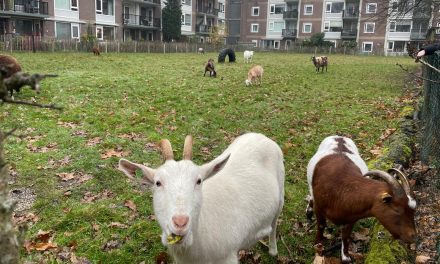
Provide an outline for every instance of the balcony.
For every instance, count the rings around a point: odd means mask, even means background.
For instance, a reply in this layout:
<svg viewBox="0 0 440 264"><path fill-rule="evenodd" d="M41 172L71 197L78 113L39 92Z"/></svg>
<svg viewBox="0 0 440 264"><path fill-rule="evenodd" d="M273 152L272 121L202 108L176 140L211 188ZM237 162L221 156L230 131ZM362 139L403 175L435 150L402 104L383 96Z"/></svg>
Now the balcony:
<svg viewBox="0 0 440 264"><path fill-rule="evenodd" d="M295 29L282 29L282 37L286 39L295 39L297 36L297 30Z"/></svg>
<svg viewBox="0 0 440 264"><path fill-rule="evenodd" d="M341 33L341 38L344 39L356 39L357 35L357 30L347 30L343 29Z"/></svg>
<svg viewBox="0 0 440 264"><path fill-rule="evenodd" d="M427 30L423 30L421 31L411 31L410 36L410 40L425 40L426 38Z"/></svg>
<svg viewBox="0 0 440 264"><path fill-rule="evenodd" d="M334 32L324 32L325 36L324 35L324 39L328 40L329 39L333 40L337 39L341 39L341 32L339 31L340 32L336 31L332 31Z"/></svg>
<svg viewBox="0 0 440 264"><path fill-rule="evenodd" d="M284 11L283 14L283 19L297 19L298 17L298 10L292 10L290 11Z"/></svg>
<svg viewBox="0 0 440 264"><path fill-rule="evenodd" d="M206 7L202 7L198 6L197 8L197 12L205 14L214 16L218 16L219 10L220 9Z"/></svg>
<svg viewBox="0 0 440 264"><path fill-rule="evenodd" d="M161 22L160 18L155 18L144 16L130 14L122 13L123 21L124 26L141 27L146 28L160 28L161 24Z"/></svg>
<svg viewBox="0 0 440 264"><path fill-rule="evenodd" d="M192 1L190 0L184 0L186 1L182 2L182 5L192 6Z"/></svg>
<svg viewBox="0 0 440 264"><path fill-rule="evenodd" d="M200 33L207 34L212 33L212 27L208 25L198 25L196 28L196 33Z"/></svg>
<svg viewBox="0 0 440 264"><path fill-rule="evenodd" d="M345 19L357 19L359 18L359 14L358 11L350 10L343 10L343 13L342 18Z"/></svg>
<svg viewBox="0 0 440 264"><path fill-rule="evenodd" d="M0 13L14 14L18 14L27 16L31 16L48 17L48 3L38 0L31 1L21 0L17 0L13 1L2 1L0 4Z"/></svg>
<svg viewBox="0 0 440 264"><path fill-rule="evenodd" d="M161 0L123 0L124 3L134 3L145 4L149 4L160 5L161 4Z"/></svg>

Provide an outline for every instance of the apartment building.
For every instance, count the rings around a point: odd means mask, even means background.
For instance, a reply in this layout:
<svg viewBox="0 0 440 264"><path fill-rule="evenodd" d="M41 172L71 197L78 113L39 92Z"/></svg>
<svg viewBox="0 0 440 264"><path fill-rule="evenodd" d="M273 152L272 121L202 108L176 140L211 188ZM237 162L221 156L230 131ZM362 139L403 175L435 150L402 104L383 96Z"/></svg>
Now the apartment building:
<svg viewBox="0 0 440 264"><path fill-rule="evenodd" d="M0 36L14 35L34 35L39 36L44 35L43 29L45 25L45 19L49 17L49 5L48 1L32 0L22 0L8 1L2 0L0 3Z"/></svg>
<svg viewBox="0 0 440 264"><path fill-rule="evenodd" d="M147 41L161 40L161 0L122 0L122 19L123 41L132 40L138 41L149 40Z"/></svg>
<svg viewBox="0 0 440 264"><path fill-rule="evenodd" d="M390 55L405 53L407 42L420 42L424 40L430 28L438 28L432 35L437 38L440 36L439 6L433 6L432 0L426 0L419 2L415 6L413 1L401 0L382 1L378 0L258 0L254 1L246 0L230 0L226 2L228 7L227 20L229 35L226 43L247 43L252 42L257 46L276 49L290 46L295 41L299 42L310 37L316 33L324 32L326 40L333 42L336 47L347 41L353 41L357 43L360 52Z"/></svg>

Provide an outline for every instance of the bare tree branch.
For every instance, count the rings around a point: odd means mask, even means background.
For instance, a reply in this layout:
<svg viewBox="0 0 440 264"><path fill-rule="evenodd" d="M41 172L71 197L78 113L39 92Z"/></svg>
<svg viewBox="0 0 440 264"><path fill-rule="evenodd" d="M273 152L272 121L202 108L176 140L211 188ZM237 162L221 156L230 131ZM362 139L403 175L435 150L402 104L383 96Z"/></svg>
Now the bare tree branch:
<svg viewBox="0 0 440 264"><path fill-rule="evenodd" d="M395 64L400 67L403 70L412 76L413 76L420 79L431 82L436 83L440 83L440 81L437 81L429 79L423 77L418 75L411 72L406 68L402 67L404 66L398 63Z"/></svg>
<svg viewBox="0 0 440 264"><path fill-rule="evenodd" d="M48 105L35 103L24 101L13 100L9 98L5 97L7 98L0 98L4 103L16 104L27 105L43 108L47 108L51 109L62 110L63 108L64 107L57 106L54 104L50 104Z"/></svg>

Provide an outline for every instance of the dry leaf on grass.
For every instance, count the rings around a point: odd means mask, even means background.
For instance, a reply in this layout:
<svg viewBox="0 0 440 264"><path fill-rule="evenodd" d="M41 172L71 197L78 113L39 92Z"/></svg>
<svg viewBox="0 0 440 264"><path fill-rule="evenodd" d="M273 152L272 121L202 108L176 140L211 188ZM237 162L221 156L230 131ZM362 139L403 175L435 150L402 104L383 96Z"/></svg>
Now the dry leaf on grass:
<svg viewBox="0 0 440 264"><path fill-rule="evenodd" d="M420 255L416 257L416 264L423 264L428 263L428 262L430 259L430 257L424 256L422 255Z"/></svg>
<svg viewBox="0 0 440 264"><path fill-rule="evenodd" d="M126 151L110 149L111 150L107 150L103 153L101 153L101 159L107 159L111 157L123 157L128 155L128 151Z"/></svg>
<svg viewBox="0 0 440 264"><path fill-rule="evenodd" d="M124 202L124 206L128 207L130 209L134 212L137 212L137 208L133 201L129 200L127 200Z"/></svg>

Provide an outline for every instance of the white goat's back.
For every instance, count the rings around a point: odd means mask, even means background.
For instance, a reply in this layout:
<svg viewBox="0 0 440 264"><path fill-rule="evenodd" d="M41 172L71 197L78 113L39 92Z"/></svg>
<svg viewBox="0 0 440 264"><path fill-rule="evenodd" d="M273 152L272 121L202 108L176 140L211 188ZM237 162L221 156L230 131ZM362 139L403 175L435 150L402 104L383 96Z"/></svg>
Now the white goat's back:
<svg viewBox="0 0 440 264"><path fill-rule="evenodd" d="M253 55L254 52L252 51L245 50L244 53L244 59L245 63L248 63L252 61Z"/></svg>
<svg viewBox="0 0 440 264"><path fill-rule="evenodd" d="M307 176L309 188L310 193L313 199L312 183L313 179L313 174L316 166L319 161L323 158L329 155L339 153L336 150L339 144L337 140L343 139L344 145L351 153L343 152L360 170L362 174L368 173L368 168L364 160L360 156L358 149L355 144L350 138L339 136L329 136L324 139L319 146L317 151L311 159L308 164L307 169Z"/></svg>
<svg viewBox="0 0 440 264"><path fill-rule="evenodd" d="M188 257L198 259L202 263L208 263L208 260L221 259L235 251L252 246L263 237L257 237L268 229L281 211L284 199L284 169L282 152L277 144L263 135L254 133L248 133L239 137L217 158L212 163L222 159L230 153L230 157L224 168L217 174L203 183L203 199L198 228L195 232L195 237L193 247Z"/></svg>

